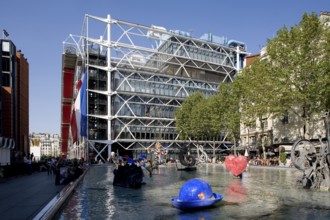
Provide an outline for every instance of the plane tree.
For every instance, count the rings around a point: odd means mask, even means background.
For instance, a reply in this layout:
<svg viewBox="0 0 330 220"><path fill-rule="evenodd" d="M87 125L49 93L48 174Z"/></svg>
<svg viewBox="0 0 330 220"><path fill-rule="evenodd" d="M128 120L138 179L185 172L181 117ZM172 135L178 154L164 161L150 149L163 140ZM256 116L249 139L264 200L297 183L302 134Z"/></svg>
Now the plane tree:
<svg viewBox="0 0 330 220"><path fill-rule="evenodd" d="M215 122L213 123L218 126L213 126L220 131L224 132L232 142L234 147L234 153L236 156L236 148L240 135L240 119L241 114L239 110L239 93L236 86L232 83L222 83L219 88L218 94L214 98L215 100L212 104L214 110L213 111L212 117Z"/></svg>
<svg viewBox="0 0 330 220"><path fill-rule="evenodd" d="M202 93L198 92L196 92L191 95L185 99L180 108L176 109L175 116L176 130L181 133L180 134L180 139L183 140L187 140L192 137L193 133L194 135L195 125L191 122L193 122L192 117L192 112L199 102L203 101L205 98Z"/></svg>
<svg viewBox="0 0 330 220"><path fill-rule="evenodd" d="M209 112L210 112L208 102L208 101L203 95L203 97L191 110L190 125L192 129L191 132L192 138L196 141L197 151L197 157L200 158L200 150L199 141L205 139L209 138L210 132L209 127L211 126L209 125L211 118Z"/></svg>
<svg viewBox="0 0 330 220"><path fill-rule="evenodd" d="M312 116L330 109L330 69L330 28L322 21L318 17L315 13L309 15L305 13L300 23L294 26L289 29L285 26L277 32L277 34L273 39L269 40L266 48L267 54L267 60L271 63L272 69L272 74L276 77L277 93L276 99L278 111L283 113L287 112L291 112L297 115L304 123L303 135L305 139L310 139L310 128Z"/></svg>
<svg viewBox="0 0 330 220"><path fill-rule="evenodd" d="M278 108L276 100L277 94L277 82L274 78L270 64L265 59L259 58L252 62L249 66L245 68L242 72L237 78L235 82L236 90L239 91L239 101L241 116L241 122L244 124L251 124L251 122L257 122L261 129L261 134L256 137L259 143L261 143L263 154L264 159L266 159L266 152L265 148L267 140L269 137L269 135L265 134L265 126L268 119L272 116L274 112L278 111Z"/></svg>

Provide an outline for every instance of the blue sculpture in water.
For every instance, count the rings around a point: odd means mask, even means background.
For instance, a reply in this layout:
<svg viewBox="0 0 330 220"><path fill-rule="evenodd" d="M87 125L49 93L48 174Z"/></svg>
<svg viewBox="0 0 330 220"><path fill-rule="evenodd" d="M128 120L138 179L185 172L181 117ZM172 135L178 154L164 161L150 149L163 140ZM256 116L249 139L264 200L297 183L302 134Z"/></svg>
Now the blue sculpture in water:
<svg viewBox="0 0 330 220"><path fill-rule="evenodd" d="M180 190L178 197L172 198L171 201L173 206L180 209L202 208L205 207L210 206L222 200L222 195L218 194L212 192L212 189L210 185L206 182L202 180L198 179L192 179L183 184Z"/></svg>

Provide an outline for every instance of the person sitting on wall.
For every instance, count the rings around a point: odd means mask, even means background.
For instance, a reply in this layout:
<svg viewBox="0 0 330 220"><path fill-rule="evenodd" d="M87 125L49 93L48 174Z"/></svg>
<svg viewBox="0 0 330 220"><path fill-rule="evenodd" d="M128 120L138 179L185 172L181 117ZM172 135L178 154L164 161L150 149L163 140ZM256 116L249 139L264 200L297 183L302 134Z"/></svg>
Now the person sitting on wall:
<svg viewBox="0 0 330 220"><path fill-rule="evenodd" d="M66 184L65 185L73 181L74 181L79 178L79 177L83 172L83 170L78 166L78 162L77 159L74 159L71 166L68 167L66 171L66 174L63 179L62 184Z"/></svg>

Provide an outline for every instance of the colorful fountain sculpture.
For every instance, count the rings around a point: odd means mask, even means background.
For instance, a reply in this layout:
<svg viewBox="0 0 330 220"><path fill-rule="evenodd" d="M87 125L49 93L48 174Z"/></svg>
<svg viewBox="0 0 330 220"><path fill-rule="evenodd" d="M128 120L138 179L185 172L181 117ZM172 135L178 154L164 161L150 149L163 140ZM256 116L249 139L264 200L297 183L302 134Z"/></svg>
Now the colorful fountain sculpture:
<svg viewBox="0 0 330 220"><path fill-rule="evenodd" d="M169 146L165 147L164 147L158 142L157 141L154 148L150 147L149 146L148 151L149 155L150 153L155 155L154 162L157 166L158 165L162 164L166 162L166 160L165 158L169 151L168 150Z"/></svg>

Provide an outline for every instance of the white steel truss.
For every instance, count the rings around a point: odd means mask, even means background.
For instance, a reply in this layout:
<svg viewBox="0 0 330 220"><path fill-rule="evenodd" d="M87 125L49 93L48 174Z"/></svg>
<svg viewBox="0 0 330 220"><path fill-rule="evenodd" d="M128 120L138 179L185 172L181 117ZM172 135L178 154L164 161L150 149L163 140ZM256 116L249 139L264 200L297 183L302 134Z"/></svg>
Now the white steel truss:
<svg viewBox="0 0 330 220"><path fill-rule="evenodd" d="M208 97L215 94L220 83L231 82L240 69L239 64L248 53L241 47L230 47L190 37L189 33L169 30L162 27L153 26L149 27L115 19L97 17L86 14L81 36L71 35L64 43L64 53L76 53L80 60L81 67L77 67L76 80L80 79L82 69L87 69L88 79L87 87L88 95L88 134L87 141L90 150L94 151L103 160L107 159L101 154L108 148L108 155L114 144L126 150L147 150L158 142L164 145L169 146L174 150L184 144L196 145L191 141L182 141L175 129L174 113L176 108L180 107L184 99L194 92L201 92ZM231 143L226 140L226 134L219 131L219 137L217 141L204 140L198 143L206 149L211 149L216 143L216 150L221 150L220 146L226 146ZM101 144L99 148L94 146Z"/></svg>

